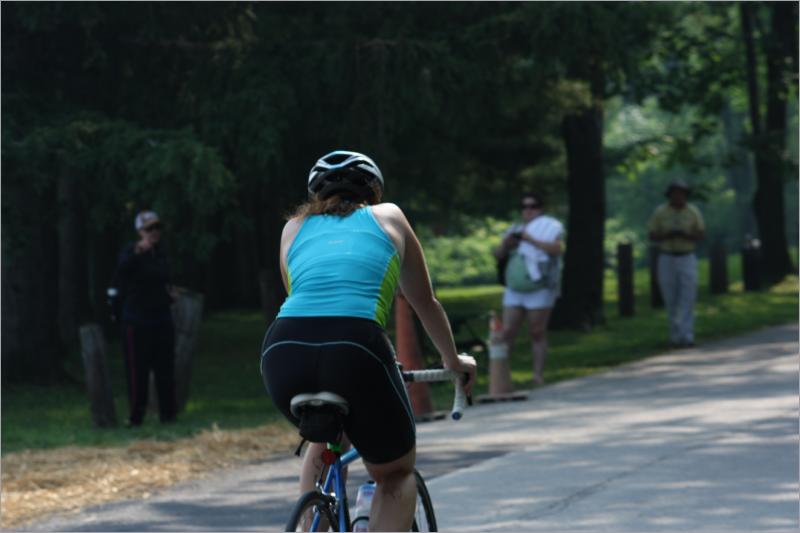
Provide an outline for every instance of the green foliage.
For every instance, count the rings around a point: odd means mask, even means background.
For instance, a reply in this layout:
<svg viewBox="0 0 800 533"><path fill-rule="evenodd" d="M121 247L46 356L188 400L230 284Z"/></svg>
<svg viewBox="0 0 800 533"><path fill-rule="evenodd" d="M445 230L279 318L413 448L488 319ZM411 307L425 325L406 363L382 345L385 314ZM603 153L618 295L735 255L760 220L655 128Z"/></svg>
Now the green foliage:
<svg viewBox="0 0 800 533"><path fill-rule="evenodd" d="M755 178L751 162L739 143L743 129L744 112L729 105L714 122L713 132L696 137L694 127L701 113L697 106L685 106L677 113L664 111L656 98L647 99L639 105L614 98L610 100L606 124L608 217L606 230L618 235L609 235L606 242L608 248L621 238L635 243L634 251L640 262L646 257L647 239L647 223L655 207L666 201L663 194L669 182L675 179L684 179L694 188L690 201L700 208L707 226L707 237L699 246L703 254L713 242L721 242L732 252L740 248L746 236L758 235L751 211L751 201ZM791 235L796 235L796 203L787 186L787 227Z"/></svg>
<svg viewBox="0 0 800 533"><path fill-rule="evenodd" d="M648 248L649 244L647 239L646 232L641 228L636 228L626 225L623 219L613 217L606 220L604 249L607 265L614 267L616 263L617 248L619 244L631 244L634 255L634 261L636 265L642 266L646 264L648 256Z"/></svg>
<svg viewBox="0 0 800 533"><path fill-rule="evenodd" d="M198 141L190 131L144 130L124 121L113 121L96 116L83 116L55 126L37 128L20 140L4 140L3 166L8 168L3 183L12 187L31 187L42 192L55 188L58 180L76 180L82 195L82 202L91 232L100 234L112 227L119 236L133 236L132 221L135 213L144 208L152 208L159 212L175 237L172 245L181 265L207 260L217 242L226 235L226 227L215 227L215 218L219 213L232 211L236 189L234 177L221 162L216 150ZM25 225L16 224L14 197L13 193L4 197L4 220L16 229L17 239L25 234Z"/></svg>
<svg viewBox="0 0 800 533"><path fill-rule="evenodd" d="M542 4L530 3L524 5L529 15L529 33L534 51L547 57L546 62L554 66L547 73L551 79L559 76L591 84L591 95L604 97L610 89L611 94L616 93L627 85L627 81L638 69L643 58L649 51L650 42L661 28L671 26L677 9L663 4L648 4L604 2L557 2Z"/></svg>
<svg viewBox="0 0 800 533"><path fill-rule="evenodd" d="M489 283L496 279L491 251L500 233L486 217L509 218L509 202L527 188L545 191L557 218L567 220L564 140L561 131L563 116L591 104L606 108L607 256L619 240L633 240L640 258L646 244L644 227L668 180L681 176L696 185L709 228L709 242L720 238L733 250L754 227L749 207L753 178L744 149L750 144L741 120L747 103L736 5L704 3L388 3L122 3L8 3L3 10L2 217L7 230L2 244L4 261L33 241L41 241L42 256L57 265L58 184L79 184L88 253L104 257L130 237L132 213L143 207L155 207L168 222L170 254L175 280L207 293L210 305L255 305L259 270L273 273L283 215L305 198L305 175L317 156L339 147L373 154L387 177L386 200L400 204L414 223L433 229L424 236L437 284ZM109 274L91 257L94 287ZM796 202L789 202L791 232L796 235ZM769 6L756 9L762 23ZM42 285L47 272L27 285ZM30 329L56 331L44 323Z"/></svg>
<svg viewBox="0 0 800 533"><path fill-rule="evenodd" d="M502 235L510 224L493 218L475 221L464 217L460 235L434 235L431 230L423 227L418 228L417 232L424 249L431 277L435 286L454 286L496 283L497 275L493 251L500 243Z"/></svg>
<svg viewBox="0 0 800 533"><path fill-rule="evenodd" d="M715 114L720 113L732 87L742 84L744 77L744 65L737 9L736 4L695 2L675 4L676 17L674 24L662 27L636 85L636 93L641 96L658 94L664 110L676 112L689 102L697 104L708 113Z"/></svg>
<svg viewBox="0 0 800 533"><path fill-rule="evenodd" d="M668 8L627 4L513 4L479 3L456 6L423 3L405 7L388 3L354 4L199 4L195 6L145 3L49 6L17 5L6 11L4 42L9 44L8 66L15 74L13 83L4 86L4 100L21 105L4 108L3 127L22 140L39 127L61 129L78 113L102 138L104 129L91 121L118 121L124 125L96 150L109 150L108 155L80 152L99 160L103 174L137 173L134 185L120 188L106 180L107 193L91 192L93 224L105 224L121 211L113 198L129 193L127 202L157 203L181 221L201 219L181 229L180 242L197 238L197 254L207 258L218 237L204 228L206 213L214 211L217 226L249 232L274 225L284 210L304 197L302 177L315 157L335 147L351 147L374 154L387 177L387 198L403 206L417 223L457 225L462 212L505 216L508 198L533 187L557 194L563 191L563 153L559 131L561 116L585 91L579 78L586 58L602 67L615 84L629 74L655 26L669 21ZM212 164L201 186L191 179L183 197L147 187L153 182L170 182L179 173L202 177L196 166L206 158ZM155 132L158 146L146 151L136 143ZM217 164L225 166L233 185L218 191L224 172ZM195 218L184 211L187 201L205 211ZM238 210L203 203L230 202L233 194ZM137 161L118 169L120 152ZM43 77L65 82L43 84ZM59 49L57 42L76 43Z"/></svg>

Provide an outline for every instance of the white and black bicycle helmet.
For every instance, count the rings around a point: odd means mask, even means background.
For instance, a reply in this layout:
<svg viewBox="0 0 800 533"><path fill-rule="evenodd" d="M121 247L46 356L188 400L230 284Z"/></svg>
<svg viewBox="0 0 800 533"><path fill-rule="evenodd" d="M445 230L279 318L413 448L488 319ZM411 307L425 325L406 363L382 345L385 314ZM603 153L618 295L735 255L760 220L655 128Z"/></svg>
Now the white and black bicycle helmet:
<svg viewBox="0 0 800 533"><path fill-rule="evenodd" d="M382 194L384 186L384 181L381 171L372 159L367 156L356 152L339 150L330 153L320 158L311 169L308 179L308 190L309 196L324 199L335 193L350 193L361 197L368 198L374 194L372 187L376 183Z"/></svg>

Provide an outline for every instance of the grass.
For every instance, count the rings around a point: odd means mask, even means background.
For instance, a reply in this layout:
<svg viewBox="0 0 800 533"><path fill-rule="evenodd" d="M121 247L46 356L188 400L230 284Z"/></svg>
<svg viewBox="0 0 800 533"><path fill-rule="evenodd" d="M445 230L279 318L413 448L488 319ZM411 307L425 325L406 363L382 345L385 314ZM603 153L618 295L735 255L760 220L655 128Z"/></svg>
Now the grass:
<svg viewBox="0 0 800 533"><path fill-rule="evenodd" d="M140 439L172 440L195 434L216 425L223 430L258 426L281 419L265 393L258 370L260 343L268 322L257 311L230 311L210 314L204 321L193 372L189 404L176 425L160 426L154 413L149 413L142 428L97 430L92 427L87 396L82 384L72 384L47 387L7 385L2 388L2 452L84 445L116 446ZM550 352L544 378L550 383L600 372L610 367L658 353L666 348L666 321L663 309L654 310L649 307L649 279L646 271L637 271L635 278L636 292L636 317L619 319L616 308L616 283L611 274L606 281L605 300L606 323L587 333L572 331L555 331L550 333ZM730 257L731 293L712 297L707 290L707 262L700 263L700 295L696 311L697 341L702 343L715 338L739 334L766 326L798 321L798 277L792 276L766 292L742 293L737 257ZM502 291L500 286L482 286L438 290L438 296L448 311L456 315L477 317L469 321L475 332L486 332L485 314L490 308L499 309ZM123 421L127 409L121 351L118 342L110 339L108 355L118 418ZM522 333L512 353L512 376L517 389L531 386L531 358L527 341ZM480 374L476 393L484 392L487 386L486 357L478 353ZM434 395L437 406L445 408L452 394L445 386L435 386ZM82 375L79 359L75 355L69 362L75 375ZM428 343L423 343L427 359L436 360Z"/></svg>
<svg viewBox="0 0 800 533"><path fill-rule="evenodd" d="M604 287L605 313L606 323L588 332L565 330L549 332L549 351L544 376L546 382L551 383L598 373L617 365L636 360L668 350L666 314L664 308L654 309L650 306L649 274L645 268L635 271L635 317L619 318L617 306L617 283L613 272L607 271ZM790 276L768 291L744 292L741 280L741 265L739 256L730 256L728 260L729 292L723 295L711 295L708 286L708 261L699 260L699 289L695 323L696 341L700 343L744 333L768 326L798 321L798 276ZM448 312L484 314L490 309L501 310L502 288L498 286L440 289L437 294ZM511 354L512 380L516 389L532 388L532 358L526 332L521 330ZM478 394L488 390L488 358L478 356L479 374L476 390ZM446 386L435 385L434 400L437 408L446 409L452 394ZM487 331L486 318L480 317L469 321L474 331ZM430 343L425 343L425 349L429 362L434 360Z"/></svg>
<svg viewBox="0 0 800 533"><path fill-rule="evenodd" d="M97 430L92 426L87 395L82 384L69 384L51 387L8 385L2 389L2 452L6 453L23 449L49 448L72 445L117 445L140 439L170 440L191 435L215 425L222 429L252 427L283 418L272 406L261 382L258 365L260 343L266 327L264 316L254 311L214 313L203 322L199 341L199 351L193 363L190 397L185 412L180 415L178 424L159 425L157 413L149 413L141 427ZM107 353L118 420L123 421L127 412L127 400L121 348L117 339L110 339ZM77 376L82 372L79 361L71 359L70 364Z"/></svg>

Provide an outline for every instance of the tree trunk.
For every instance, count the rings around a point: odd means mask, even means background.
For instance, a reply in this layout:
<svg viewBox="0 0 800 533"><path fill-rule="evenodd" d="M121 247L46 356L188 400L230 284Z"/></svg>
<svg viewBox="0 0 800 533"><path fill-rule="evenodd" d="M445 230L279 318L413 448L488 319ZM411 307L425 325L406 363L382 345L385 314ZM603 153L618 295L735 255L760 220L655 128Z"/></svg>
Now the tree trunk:
<svg viewBox="0 0 800 533"><path fill-rule="evenodd" d="M86 381L90 402L90 406L93 422L97 428L115 427L117 423L115 408L110 378L106 362L106 345L101 327L97 324L86 324L80 328L80 340L82 357L84 365Z"/></svg>
<svg viewBox="0 0 800 533"><path fill-rule="evenodd" d="M566 251L564 259L563 292L554 309L553 326L559 326L589 328L603 321L603 299L605 198L602 137L603 121L603 111L599 104L565 117L562 124L567 158L567 185L569 204Z"/></svg>
<svg viewBox="0 0 800 533"><path fill-rule="evenodd" d="M658 259L660 251L657 245L651 244L648 249L650 300L651 307L655 309L664 307L664 303L660 288L658 281Z"/></svg>
<svg viewBox="0 0 800 533"><path fill-rule="evenodd" d="M81 222L81 207L77 180L67 174L59 175L57 187L58 245L58 281L57 310L59 334L62 346L67 350L75 348L78 344L78 323L85 310L83 303L87 300L86 267L86 259Z"/></svg>
<svg viewBox="0 0 800 533"><path fill-rule="evenodd" d="M634 267L633 260L633 245L630 243L620 243L617 247L617 269L618 291L618 303L619 315L622 317L632 317L635 313Z"/></svg>
<svg viewBox="0 0 800 533"><path fill-rule="evenodd" d="M746 73L747 87L749 98L749 108L752 133L754 137L758 137L761 133L760 104L757 75L757 66L755 44L753 34L753 25L752 10L753 6L745 2L739 3L742 30L746 53L746 62L747 66Z"/></svg>
<svg viewBox="0 0 800 533"><path fill-rule="evenodd" d="M786 237L784 195L787 94L790 88L785 79L792 74L792 47L796 45L794 3L775 3L768 5L771 12L771 32L765 36L767 64L766 121L761 123L757 78L757 65L752 23L752 6L742 2L740 9L743 35L747 52L747 74L750 112L757 179L757 186L753 199L754 214L758 225L761 244L762 274L766 282L771 283L779 281L794 270L790 259Z"/></svg>
<svg viewBox="0 0 800 533"><path fill-rule="evenodd" d="M2 369L3 381L24 381L51 382L58 374L58 364L57 355L60 350L56 317L47 304L53 297L48 292L41 266L44 260L41 251L42 243L35 240L26 245L24 249L16 250L12 255L4 252L2 263L2 331Z"/></svg>
<svg viewBox="0 0 800 533"><path fill-rule="evenodd" d="M181 290L179 297L172 308L175 331L175 372L176 398L178 413L183 411L188 400L192 363L196 349L202 317L203 307L203 295L185 290Z"/></svg>
<svg viewBox="0 0 800 533"><path fill-rule="evenodd" d="M41 222L42 214L53 211L50 199L40 196L30 187L20 183L15 175L4 178L3 194L3 222L15 231L3 237L2 248L2 316L0 322L2 341L2 382L17 381L51 382L59 376L60 368L58 330L54 305L56 287L55 250L53 236Z"/></svg>
<svg viewBox="0 0 800 533"><path fill-rule="evenodd" d="M751 240L746 242L741 251L741 266L743 285L745 291L758 291L761 287L761 276L760 272L761 268L760 247L760 243L756 240Z"/></svg>
<svg viewBox="0 0 800 533"><path fill-rule="evenodd" d="M736 212L740 215L737 220L738 230L735 235L728 236L726 243L729 249L738 249L746 237L755 235L757 228L751 204L755 179L751 157L747 151L740 149L744 138L743 129L745 121L745 114L741 112L735 112L728 101L726 103L721 116L723 122L727 153L735 156L726 170L729 184L735 191Z"/></svg>
<svg viewBox="0 0 800 533"><path fill-rule="evenodd" d="M255 307L259 301L258 292L256 291L258 278L257 249L258 243L255 242L254 233L251 226L246 227L237 227L235 231L233 253L233 259L235 263L235 277L231 281L232 289L235 293L235 306L240 307ZM252 225L257 224L255 216L251 215Z"/></svg>
<svg viewBox="0 0 800 533"><path fill-rule="evenodd" d="M788 167L786 136L788 93L792 92L790 77L797 77L791 63L797 47L797 2L777 3L769 3L771 14L771 35L767 35L767 107L765 132L767 145L763 156L770 167L762 187L761 178L754 200L761 233L764 273L768 282L776 282L795 271L789 255L786 233L784 193Z"/></svg>
<svg viewBox="0 0 800 533"><path fill-rule="evenodd" d="M709 285L711 294L724 294L728 292L727 255L725 245L720 241L716 241L710 250L709 259Z"/></svg>

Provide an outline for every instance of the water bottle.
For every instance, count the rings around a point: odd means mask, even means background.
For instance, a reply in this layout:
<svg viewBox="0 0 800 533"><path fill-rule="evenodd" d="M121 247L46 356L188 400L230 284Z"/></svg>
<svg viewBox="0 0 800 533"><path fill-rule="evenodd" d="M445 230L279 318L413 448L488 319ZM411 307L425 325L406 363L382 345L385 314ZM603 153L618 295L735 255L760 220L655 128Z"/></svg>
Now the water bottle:
<svg viewBox="0 0 800 533"><path fill-rule="evenodd" d="M372 500L375 490L375 482L370 480L359 487L357 494L354 516L352 523L352 531L357 532L365 532L369 530L369 516Z"/></svg>

